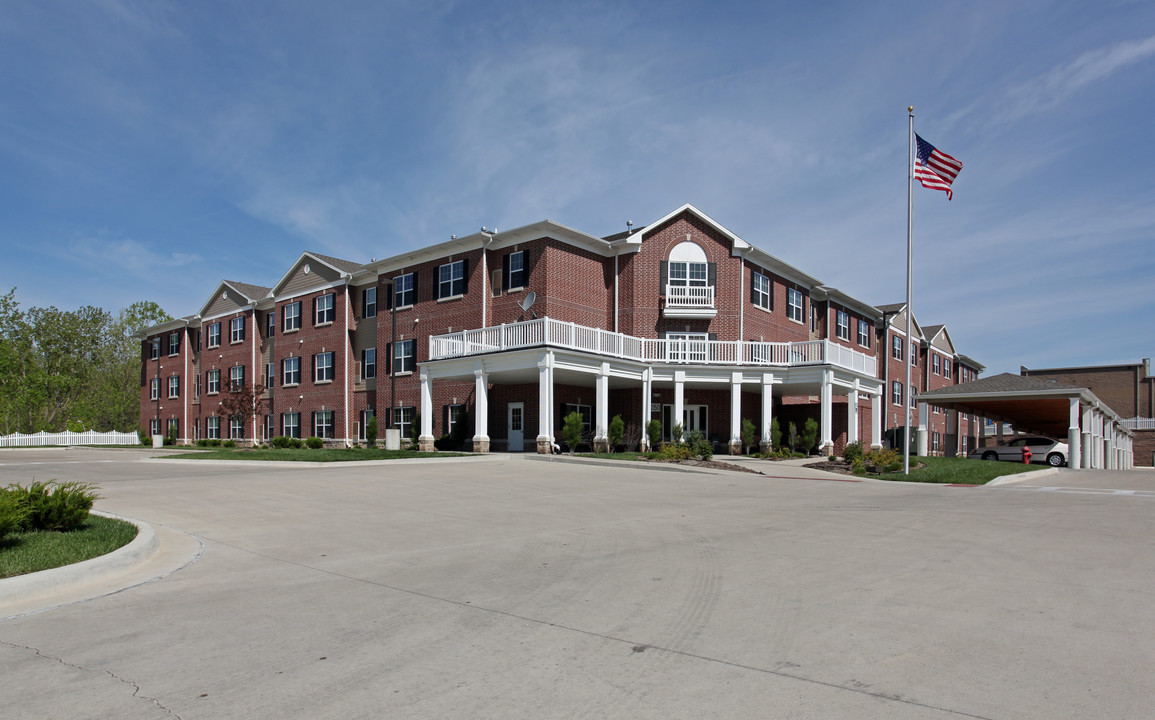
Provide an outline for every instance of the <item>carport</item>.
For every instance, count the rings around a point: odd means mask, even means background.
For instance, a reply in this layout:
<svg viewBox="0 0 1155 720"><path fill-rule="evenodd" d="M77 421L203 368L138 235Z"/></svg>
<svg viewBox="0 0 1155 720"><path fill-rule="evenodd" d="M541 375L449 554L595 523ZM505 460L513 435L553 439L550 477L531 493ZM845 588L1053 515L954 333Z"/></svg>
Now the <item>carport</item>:
<svg viewBox="0 0 1155 720"><path fill-rule="evenodd" d="M1020 432L1044 435L1054 438L1066 437L1069 448L1068 467L1090 469L1130 469L1133 464L1132 433L1121 424L1121 418L1089 389L1071 386L1051 379L1028 377L1006 373L939 389L918 395L919 408L918 453L925 456L927 450L927 419L930 405L970 414L999 422L1009 422Z"/></svg>

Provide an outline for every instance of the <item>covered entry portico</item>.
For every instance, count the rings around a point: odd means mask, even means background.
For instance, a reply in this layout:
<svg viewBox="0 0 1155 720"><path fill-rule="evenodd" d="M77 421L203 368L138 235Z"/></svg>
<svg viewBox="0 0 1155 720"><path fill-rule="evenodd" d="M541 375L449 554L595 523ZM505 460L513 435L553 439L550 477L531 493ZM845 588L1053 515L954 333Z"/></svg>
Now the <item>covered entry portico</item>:
<svg viewBox="0 0 1155 720"><path fill-rule="evenodd" d="M594 401L594 447L607 448L611 410L648 420L655 416L652 400L657 390L672 390L672 415L679 423L685 414L687 394L707 390L728 393L728 441L732 453L741 452L742 393L757 393L760 398L758 432L762 449L769 449L774 396L818 396L820 403L820 451L832 448L833 396L847 396L847 442L858 441L859 404L863 398L873 398L870 445L881 448L881 383L874 375L874 358L825 341L794 343L645 339L544 319L430 338L430 361L421 364L421 449L432 449L433 388L437 381L471 379L475 384L475 452L489 451L490 387L536 384L537 452L550 454L557 446L558 428L554 427L559 387L590 389ZM611 407L611 391L635 389L636 408ZM525 428L527 440L534 428Z"/></svg>

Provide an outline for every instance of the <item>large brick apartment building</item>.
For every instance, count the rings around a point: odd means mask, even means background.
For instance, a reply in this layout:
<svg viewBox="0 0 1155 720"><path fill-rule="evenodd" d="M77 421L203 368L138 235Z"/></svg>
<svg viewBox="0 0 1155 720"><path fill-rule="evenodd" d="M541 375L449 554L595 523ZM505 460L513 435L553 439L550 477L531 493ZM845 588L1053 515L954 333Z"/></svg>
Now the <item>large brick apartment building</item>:
<svg viewBox="0 0 1155 720"><path fill-rule="evenodd" d="M562 417L580 411L597 446L604 446L611 417L619 415L635 429L656 418L667 438L677 422L739 452L741 420L753 421L765 446L775 416L783 429L812 417L819 422L819 448L825 453L857 440L874 447L901 442L905 403L912 403L912 426L917 425L916 393L977 378L983 367L956 350L945 327L911 324L913 338L906 338L906 306L866 304L749 244L689 204L642 228L607 237L595 237L547 220L507 231L484 231L363 265L307 251L270 287L223 280L197 313L142 332L141 425L150 434L175 434L183 443L209 437L259 443L276 436L317 436L337 445L362 441L369 416L432 449L435 438L455 432L467 449L552 452L560 442ZM928 422L931 452L953 455L974 446L979 420L931 407ZM228 417L222 406L235 387L246 387L264 399L261 413ZM905 362L912 363L912 389L905 388Z"/></svg>

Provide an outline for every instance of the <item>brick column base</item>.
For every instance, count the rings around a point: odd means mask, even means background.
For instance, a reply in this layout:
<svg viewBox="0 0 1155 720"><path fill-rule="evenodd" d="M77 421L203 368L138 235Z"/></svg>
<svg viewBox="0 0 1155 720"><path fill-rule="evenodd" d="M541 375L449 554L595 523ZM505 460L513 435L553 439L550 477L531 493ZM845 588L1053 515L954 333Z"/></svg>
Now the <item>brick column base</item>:
<svg viewBox="0 0 1155 720"><path fill-rule="evenodd" d="M731 441L729 445L729 455L733 456L742 454L742 445L741 441Z"/></svg>
<svg viewBox="0 0 1155 720"><path fill-rule="evenodd" d="M611 450L608 438L595 438L593 442L593 448L595 453L609 453Z"/></svg>
<svg viewBox="0 0 1155 720"><path fill-rule="evenodd" d="M536 443L537 454L547 455L552 453L552 448L549 439L538 439Z"/></svg>
<svg viewBox="0 0 1155 720"><path fill-rule="evenodd" d="M473 440L473 453L488 453L490 449L490 442L487 438L486 440Z"/></svg>
<svg viewBox="0 0 1155 720"><path fill-rule="evenodd" d="M773 452L772 444L768 442L760 442L759 449L762 455L767 455Z"/></svg>
<svg viewBox="0 0 1155 720"><path fill-rule="evenodd" d="M424 452L436 452L433 436L420 436L418 439L418 450Z"/></svg>

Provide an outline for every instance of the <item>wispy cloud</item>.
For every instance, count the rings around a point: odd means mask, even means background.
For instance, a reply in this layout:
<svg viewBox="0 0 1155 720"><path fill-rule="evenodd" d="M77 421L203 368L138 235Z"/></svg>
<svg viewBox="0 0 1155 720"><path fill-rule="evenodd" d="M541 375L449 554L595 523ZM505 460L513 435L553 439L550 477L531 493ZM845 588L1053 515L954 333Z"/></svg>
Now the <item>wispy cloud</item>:
<svg viewBox="0 0 1155 720"><path fill-rule="evenodd" d="M148 245L131 238L91 236L72 241L59 256L61 260L116 275L127 273L138 278L152 278L159 273L200 263L201 258L198 254L175 252L158 252Z"/></svg>

